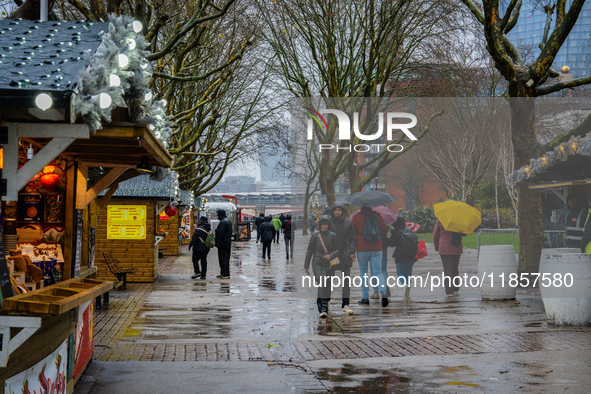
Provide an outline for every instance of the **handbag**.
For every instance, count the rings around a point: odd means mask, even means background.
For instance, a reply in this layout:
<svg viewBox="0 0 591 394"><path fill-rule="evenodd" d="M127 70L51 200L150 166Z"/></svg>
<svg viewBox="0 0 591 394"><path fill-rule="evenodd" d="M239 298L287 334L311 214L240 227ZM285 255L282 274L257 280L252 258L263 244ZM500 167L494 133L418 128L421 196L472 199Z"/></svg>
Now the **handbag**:
<svg viewBox="0 0 591 394"><path fill-rule="evenodd" d="M320 233L318 233L318 236L326 254L330 254L329 253L323 241L322 237ZM330 260L330 265L332 268L332 266L340 264L338 257L333 258L335 259Z"/></svg>
<svg viewBox="0 0 591 394"><path fill-rule="evenodd" d="M424 240L420 240L417 248L417 252L415 256L415 260L417 260L425 257L429 255L428 254L426 244Z"/></svg>

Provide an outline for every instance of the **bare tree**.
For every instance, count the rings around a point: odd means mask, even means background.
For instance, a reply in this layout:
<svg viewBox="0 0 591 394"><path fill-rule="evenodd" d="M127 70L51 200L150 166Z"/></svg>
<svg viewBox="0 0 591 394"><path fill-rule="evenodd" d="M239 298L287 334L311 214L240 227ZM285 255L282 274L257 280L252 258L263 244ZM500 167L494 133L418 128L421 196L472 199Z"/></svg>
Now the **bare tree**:
<svg viewBox="0 0 591 394"><path fill-rule="evenodd" d="M553 61L577 21L585 0L573 0L567 10L567 0L559 0L552 4L540 3L541 7L546 15L547 21L539 43L540 53L529 63L518 48L506 35L517 25L522 6L522 0L511 0L507 6L504 13L500 12L498 0L484 0L478 4L470 0L461 0L481 24L487 43L487 49L497 69L507 82L511 116L511 136L513 144L515 168L520 168L529 164L529 160L539 156L573 136L584 136L589 130L590 119L578 127L562 133L551 141L544 144L537 141L535 127L535 98L563 90L591 83L591 76L553 83L546 83L559 75L552 67ZM528 181L519 183L519 221L520 248L519 267L521 272L538 272L541 250L544 246L541 210L541 199L538 191L529 189ZM555 20L553 29L551 21Z"/></svg>
<svg viewBox="0 0 591 394"><path fill-rule="evenodd" d="M338 100L338 98L355 97L377 98L390 96L406 84L402 81L418 66L412 61L419 58L418 53L425 48L420 45L428 39L434 39L451 26L450 20L454 9L453 2L424 0L418 1L400 0L387 2L375 0L324 1L320 2L309 0L300 1L278 0L273 2L257 1L259 9L257 17L265 20L268 27L263 33L274 55L268 60L287 91L304 102L308 98L316 95L322 97L321 105L341 110L347 113L363 113L359 128L363 134L371 134L379 120L378 111L385 108L384 103L356 100ZM320 188L330 205L334 200L334 184L338 177L347 172L352 192L357 191L377 176L378 172L400 154L385 151L366 162L358 161L356 152L323 150L320 155ZM325 132L315 127L315 134L319 144L327 144L336 142L337 127L331 123ZM404 145L407 149L416 143L402 136L391 142ZM349 142L354 145L363 141L354 135ZM423 136L426 128L418 133Z"/></svg>

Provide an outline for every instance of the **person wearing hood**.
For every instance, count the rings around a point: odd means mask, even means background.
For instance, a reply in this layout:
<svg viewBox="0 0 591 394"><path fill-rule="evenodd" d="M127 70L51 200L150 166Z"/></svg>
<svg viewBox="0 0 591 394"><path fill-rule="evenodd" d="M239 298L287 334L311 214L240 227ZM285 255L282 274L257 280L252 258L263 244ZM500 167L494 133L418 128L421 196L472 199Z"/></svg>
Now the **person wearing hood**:
<svg viewBox="0 0 591 394"><path fill-rule="evenodd" d="M188 248L190 252L193 247L192 259L194 270L194 274L191 279L195 279L200 276L201 279L206 279L207 265L207 256L210 250L205 244L204 242L208 235L209 231L211 231L211 226L208 221L207 217L203 216L199 218L199 223L192 237L192 239ZM201 268L198 266L201 260Z"/></svg>
<svg viewBox="0 0 591 394"><path fill-rule="evenodd" d="M324 283L318 287L317 298L317 306L321 318L328 318L328 306L330 299L330 285L323 280L333 274L330 261L339 255L337 234L329 230L330 221L327 215L322 215L319 221L319 231L311 236L308 246L304 266L304 271L307 276L310 276L309 266L311 263L314 275L313 282L317 284Z"/></svg>
<svg viewBox="0 0 591 394"><path fill-rule="evenodd" d="M219 208L215 210L220 221L215 231L215 245L218 249L218 256L220 268L220 275L217 276L218 279L230 279L230 275L229 264L231 251L232 237L232 222L227 218L225 210Z"/></svg>
<svg viewBox="0 0 591 394"><path fill-rule="evenodd" d="M335 202L331 208L331 224L330 229L337 235L338 245L337 244L338 252L339 264L333 267L334 270L340 270L345 277L350 277L350 273L355 255L356 243L356 237L352 222L348 217L347 209L343 203ZM350 281L345 280L342 289L342 310L344 314L354 314L349 306L350 298Z"/></svg>
<svg viewBox="0 0 591 394"><path fill-rule="evenodd" d="M279 220L279 215L275 215L271 222L275 228L276 241L274 237L273 243L278 243L279 241L279 237L281 226L282 224L280 218Z"/></svg>
<svg viewBox="0 0 591 394"><path fill-rule="evenodd" d="M257 230L257 239L258 237L258 232L260 231L260 227L264 220L264 213L260 213L260 215L259 216L255 218L255 223Z"/></svg>
<svg viewBox="0 0 591 394"><path fill-rule="evenodd" d="M403 239L403 235L406 228L406 223L404 217L399 214L396 221L393 225L393 229L390 240L389 246L394 246L396 248L392 256L395 260L397 276L405 278L405 297L410 297L410 277L412 274L412 269L414 264L417 260L415 258L415 254L411 255L404 255L401 248L397 247Z"/></svg>
<svg viewBox="0 0 591 394"><path fill-rule="evenodd" d="M263 260L267 255L270 260L271 256L271 244L275 237L275 226L271 222L271 217L265 217L262 224L257 232L257 244L261 240L263 244L263 256L262 254Z"/></svg>
<svg viewBox="0 0 591 394"><path fill-rule="evenodd" d="M585 228L585 224L589 215L589 212L586 205L586 201L583 194L578 194L570 193L567 197L566 201L568 205L569 211L566 220L566 232L565 230L566 246L569 248L580 248Z"/></svg>
<svg viewBox="0 0 591 394"><path fill-rule="evenodd" d="M286 259L289 260L291 254L291 258L293 258L294 245L295 237L295 232L296 228L294 223L292 221L291 215L288 214L282 222L282 229L284 236L286 255Z"/></svg>

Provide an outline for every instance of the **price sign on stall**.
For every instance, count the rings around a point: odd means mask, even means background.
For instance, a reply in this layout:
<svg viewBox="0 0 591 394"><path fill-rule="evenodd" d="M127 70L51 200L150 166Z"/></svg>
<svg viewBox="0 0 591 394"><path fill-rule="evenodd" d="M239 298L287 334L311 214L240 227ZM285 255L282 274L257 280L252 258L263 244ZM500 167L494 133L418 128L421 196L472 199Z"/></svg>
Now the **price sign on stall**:
<svg viewBox="0 0 591 394"><path fill-rule="evenodd" d="M109 205L107 213L107 239L146 239L146 217L147 207L144 205Z"/></svg>

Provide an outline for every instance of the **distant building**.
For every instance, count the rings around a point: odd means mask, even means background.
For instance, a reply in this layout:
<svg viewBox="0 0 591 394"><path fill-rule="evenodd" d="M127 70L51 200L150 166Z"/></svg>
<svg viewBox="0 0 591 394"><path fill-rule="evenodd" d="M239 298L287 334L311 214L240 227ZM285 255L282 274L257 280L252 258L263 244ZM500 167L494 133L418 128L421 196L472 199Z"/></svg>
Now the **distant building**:
<svg viewBox="0 0 591 394"><path fill-rule="evenodd" d="M568 66L573 77L578 78L587 76L591 74L591 1L586 1L582 9L577 21L557 55L553 64L555 70L560 71L561 67ZM539 45L544 32L544 28L546 21L546 13L538 6L535 10L530 6L523 5L521 10L520 17L516 25L513 29L507 36L513 43L519 46L523 45L531 46L534 56L538 56L540 52ZM567 11L571 5L572 1L567 1ZM551 28L554 29L555 23L553 19Z"/></svg>

